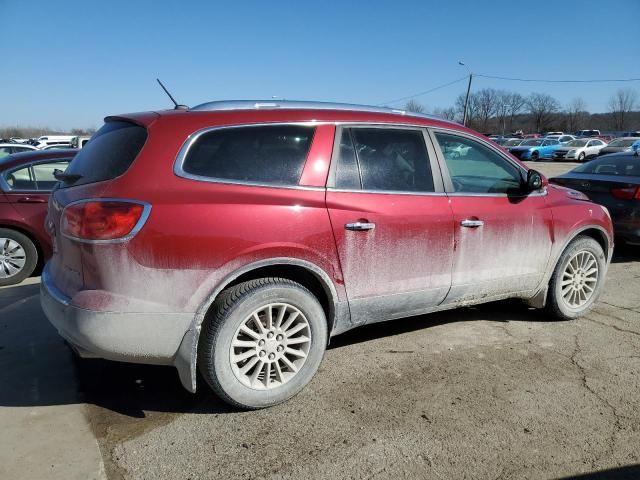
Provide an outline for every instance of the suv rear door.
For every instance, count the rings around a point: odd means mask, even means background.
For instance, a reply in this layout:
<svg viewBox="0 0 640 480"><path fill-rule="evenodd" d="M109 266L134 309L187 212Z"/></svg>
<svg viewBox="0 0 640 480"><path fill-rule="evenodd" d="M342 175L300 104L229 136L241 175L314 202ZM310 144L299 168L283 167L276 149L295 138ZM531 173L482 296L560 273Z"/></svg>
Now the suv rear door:
<svg viewBox="0 0 640 480"><path fill-rule="evenodd" d="M452 206L455 228L455 251L452 273L452 286L446 302L462 302L535 289L541 282L549 261L552 241L552 215L546 201L546 192L542 190L525 194L521 188L524 170L488 144L463 133L433 129L432 138L440 156L444 183ZM448 145L461 143L468 147L464 156L450 156Z"/></svg>
<svg viewBox="0 0 640 480"><path fill-rule="evenodd" d="M368 323L420 313L442 302L450 288L453 247L453 223L451 210L443 186L432 146L426 140L426 131L420 128L400 127L373 127L364 125L340 126L337 131L326 199L354 324Z"/></svg>

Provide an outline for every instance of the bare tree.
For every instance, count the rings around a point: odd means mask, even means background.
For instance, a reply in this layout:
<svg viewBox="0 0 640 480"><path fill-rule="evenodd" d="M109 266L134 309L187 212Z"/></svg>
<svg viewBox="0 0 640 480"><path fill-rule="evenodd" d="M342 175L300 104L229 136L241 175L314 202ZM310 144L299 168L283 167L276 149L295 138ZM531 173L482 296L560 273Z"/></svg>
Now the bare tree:
<svg viewBox="0 0 640 480"><path fill-rule="evenodd" d="M555 98L547 94L533 93L526 98L526 108L533 118L532 118L535 125L535 130L540 131L548 125L552 118L552 114L559 110L559 103Z"/></svg>
<svg viewBox="0 0 640 480"><path fill-rule="evenodd" d="M509 119L508 127L509 131L513 131L513 127L514 117L522 112L526 105L526 99L520 94L516 92L509 92L503 99L506 105L509 105L508 109Z"/></svg>
<svg viewBox="0 0 640 480"><path fill-rule="evenodd" d="M433 114L446 120L455 120L456 114L456 109L453 107L449 107L447 108L436 108L433 110Z"/></svg>
<svg viewBox="0 0 640 480"><path fill-rule="evenodd" d="M468 102L467 117L467 126L474 128L478 126L477 123L478 112L479 110L477 97L475 93L470 93ZM456 99L455 103L454 108L460 119L462 119L464 115L464 110L466 94L462 92Z"/></svg>
<svg viewBox="0 0 640 480"><path fill-rule="evenodd" d="M483 88L474 95L477 106L477 115L479 123L483 132L487 132L489 128L489 121L497 112L499 95L497 90L490 88Z"/></svg>
<svg viewBox="0 0 640 480"><path fill-rule="evenodd" d="M566 116L567 127L570 132L578 130L583 126L585 119L588 114L586 110L586 104L584 100L580 97L576 97L570 101L567 105L565 110Z"/></svg>
<svg viewBox="0 0 640 480"><path fill-rule="evenodd" d="M612 114L614 127L617 130L624 130L625 128L626 120L629 112L633 111L638 101L638 95L636 91L630 88L626 88L624 89L619 89L610 99L608 105L609 110Z"/></svg>
<svg viewBox="0 0 640 480"><path fill-rule="evenodd" d="M410 112L419 113L424 113L426 109L425 108L422 104L413 99L411 99L405 104L404 109L405 110Z"/></svg>

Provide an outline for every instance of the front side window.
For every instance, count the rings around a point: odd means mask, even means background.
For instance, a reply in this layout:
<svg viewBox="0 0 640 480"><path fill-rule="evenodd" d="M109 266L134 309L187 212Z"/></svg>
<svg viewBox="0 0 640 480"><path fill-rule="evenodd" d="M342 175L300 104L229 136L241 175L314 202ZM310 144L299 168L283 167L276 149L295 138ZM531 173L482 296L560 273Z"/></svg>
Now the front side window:
<svg viewBox="0 0 640 480"><path fill-rule="evenodd" d="M446 133L436 132L435 135L443 155L456 193L497 194L511 194L521 192L522 175L520 169L486 146L479 142L465 137ZM463 148L467 151L463 157L452 154L451 145L462 146L456 148Z"/></svg>
<svg viewBox="0 0 640 480"><path fill-rule="evenodd" d="M336 168L336 188L354 188L368 191L417 192L429 193L434 191L434 184L428 155L422 131L416 130L389 128L364 128L355 127L342 129Z"/></svg>
<svg viewBox="0 0 640 480"><path fill-rule="evenodd" d="M200 135L190 147L183 161L182 168L185 173L212 179L286 186L297 186L312 142L315 127L292 125L266 125L245 127L216 129Z"/></svg>
<svg viewBox="0 0 640 480"><path fill-rule="evenodd" d="M31 168L29 167L24 167L10 172L5 175L5 179L7 183L12 190L36 190L36 185Z"/></svg>

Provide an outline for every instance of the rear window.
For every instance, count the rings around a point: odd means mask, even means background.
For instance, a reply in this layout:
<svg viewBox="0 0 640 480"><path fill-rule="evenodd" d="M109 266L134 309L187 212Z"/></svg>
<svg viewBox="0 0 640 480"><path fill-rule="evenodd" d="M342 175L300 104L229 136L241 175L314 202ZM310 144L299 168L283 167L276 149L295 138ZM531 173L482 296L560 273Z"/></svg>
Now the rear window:
<svg viewBox="0 0 640 480"><path fill-rule="evenodd" d="M145 128L125 121L113 121L107 123L97 131L90 141L74 158L64 174L80 175L77 181L69 182L61 182L62 187L74 186L114 179L127 171L141 150L147 138L147 132Z"/></svg>
<svg viewBox="0 0 640 480"><path fill-rule="evenodd" d="M267 125L217 129L200 135L190 147L182 164L182 170L187 174L212 179L286 186L298 185L315 130L313 127L293 125Z"/></svg>

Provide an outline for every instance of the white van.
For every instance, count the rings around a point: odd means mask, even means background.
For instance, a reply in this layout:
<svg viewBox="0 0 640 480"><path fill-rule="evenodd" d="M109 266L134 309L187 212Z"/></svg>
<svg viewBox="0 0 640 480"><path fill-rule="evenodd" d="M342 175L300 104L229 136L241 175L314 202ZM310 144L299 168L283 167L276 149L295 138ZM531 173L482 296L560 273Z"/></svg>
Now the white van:
<svg viewBox="0 0 640 480"><path fill-rule="evenodd" d="M42 136L37 139L37 144L35 145L39 150L45 147L54 145L70 147L72 140L75 136L67 135L48 135L46 136Z"/></svg>
<svg viewBox="0 0 640 480"><path fill-rule="evenodd" d="M90 139L92 137L86 136L77 136L72 138L71 144L72 148L76 148L80 149L84 147Z"/></svg>

